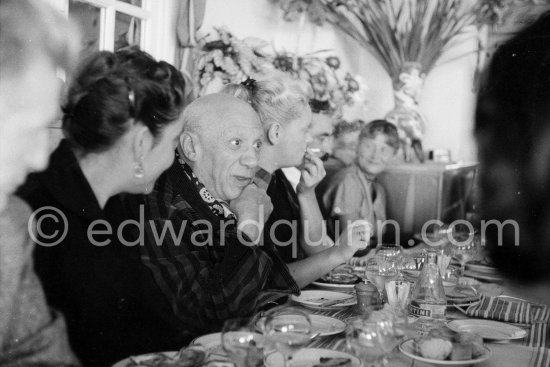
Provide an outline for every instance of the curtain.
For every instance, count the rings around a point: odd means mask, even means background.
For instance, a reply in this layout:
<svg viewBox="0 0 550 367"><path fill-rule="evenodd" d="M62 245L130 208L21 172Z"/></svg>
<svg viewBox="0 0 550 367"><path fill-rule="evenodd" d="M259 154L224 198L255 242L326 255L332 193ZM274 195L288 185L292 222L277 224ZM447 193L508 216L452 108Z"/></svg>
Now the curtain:
<svg viewBox="0 0 550 367"><path fill-rule="evenodd" d="M194 57L196 50L197 41L196 36L196 31L201 27L205 13L206 0L181 0L178 14L176 30L177 34L177 58L176 63L186 80L186 98L188 102L196 98L193 91Z"/></svg>

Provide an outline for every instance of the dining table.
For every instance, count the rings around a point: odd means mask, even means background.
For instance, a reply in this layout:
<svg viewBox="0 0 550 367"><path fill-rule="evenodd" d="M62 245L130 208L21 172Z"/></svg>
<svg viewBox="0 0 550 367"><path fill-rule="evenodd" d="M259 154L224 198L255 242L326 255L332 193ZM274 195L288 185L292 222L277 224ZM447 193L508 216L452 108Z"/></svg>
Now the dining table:
<svg viewBox="0 0 550 367"><path fill-rule="evenodd" d="M468 320L474 318L480 320L496 319L500 322L505 322L499 317L504 315L514 322L507 323L525 330L525 337L511 340L485 340L485 344L493 354L486 360L474 366L481 367L550 367L550 309L547 305L509 296L510 291L501 277L495 275L494 279L490 277L483 277L484 273L479 273L480 280L478 285L479 293L486 296L488 300L499 300L499 305L491 305L492 309L475 316L466 314L467 308L447 306L446 319L447 323L457 320ZM313 348L323 348L349 352L344 333L336 335L319 337L312 340L308 347ZM404 354L396 347L388 357L387 367L423 367L433 366L433 364L425 363L409 357ZM314 310L303 308L308 313L333 317L345 322L359 315L355 307L352 306L336 310ZM516 315L511 315L498 307L510 307L510 304L521 306ZM516 319L520 313L529 313L528 317ZM422 251L425 247L421 247L410 250L409 255L415 251ZM476 272L470 270L469 275L476 278ZM354 290L348 290L349 294L354 294ZM529 306L526 310L523 306Z"/></svg>
<svg viewBox="0 0 550 367"><path fill-rule="evenodd" d="M467 307L460 307L449 304L446 313L446 325L449 326L451 322L463 320L497 320L525 331L520 338L509 338L505 340L484 340L485 345L492 351L489 358L474 365L478 367L550 367L550 309L547 305L513 297L500 277L495 277L495 281L488 281L486 277L477 285L482 300ZM296 307L308 314L313 315L325 316L337 319L349 325L349 321L359 316L368 317L353 305L345 307L314 308L304 307L303 303L297 302L295 297L285 297L283 302L279 296L279 305L286 305ZM347 346L345 332L334 334L314 337L305 348L318 348L325 349L353 354ZM424 367L435 365L405 355L397 345L386 357L387 367ZM355 296L355 289L350 287L339 291L347 296ZM314 283L303 290L322 290L318 283ZM415 335L408 333L408 337L400 341L400 345ZM485 303L489 304L488 310L477 306ZM262 314L256 314L255 319L261 318ZM508 322L502 321L503 315ZM477 308L472 314L472 308ZM440 365L452 365L444 363ZM276 294L273 299L278 298ZM420 332L416 336L421 336Z"/></svg>

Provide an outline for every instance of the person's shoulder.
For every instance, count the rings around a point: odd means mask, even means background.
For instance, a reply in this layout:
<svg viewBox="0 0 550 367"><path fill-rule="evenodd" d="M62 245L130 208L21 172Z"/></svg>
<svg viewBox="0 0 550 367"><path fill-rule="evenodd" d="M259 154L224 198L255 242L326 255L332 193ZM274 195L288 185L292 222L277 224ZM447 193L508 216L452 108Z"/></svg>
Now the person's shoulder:
<svg viewBox="0 0 550 367"><path fill-rule="evenodd" d="M20 198L16 196L9 196L6 207L0 213L0 223L3 225L7 225L12 228L19 228L23 226L27 226L28 221L32 213L30 206L24 201Z"/></svg>
<svg viewBox="0 0 550 367"><path fill-rule="evenodd" d="M29 235L30 222L32 213L31 208L21 199L15 196L9 196L6 207L0 213L0 243L2 247L0 253L9 254L10 258L14 258L16 253L21 254L26 253L25 249L30 245L32 245Z"/></svg>

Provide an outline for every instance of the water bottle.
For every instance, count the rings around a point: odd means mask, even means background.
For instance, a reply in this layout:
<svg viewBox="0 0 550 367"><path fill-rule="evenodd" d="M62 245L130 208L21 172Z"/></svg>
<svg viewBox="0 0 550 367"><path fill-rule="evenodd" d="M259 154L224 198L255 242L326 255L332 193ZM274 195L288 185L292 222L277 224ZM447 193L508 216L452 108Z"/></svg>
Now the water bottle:
<svg viewBox="0 0 550 367"><path fill-rule="evenodd" d="M422 268L421 273L414 288L409 306L409 314L419 318L418 322L425 325L421 329L428 329L437 324L445 321L445 313L447 302L439 267L437 263L437 251L428 251L427 255L427 259Z"/></svg>

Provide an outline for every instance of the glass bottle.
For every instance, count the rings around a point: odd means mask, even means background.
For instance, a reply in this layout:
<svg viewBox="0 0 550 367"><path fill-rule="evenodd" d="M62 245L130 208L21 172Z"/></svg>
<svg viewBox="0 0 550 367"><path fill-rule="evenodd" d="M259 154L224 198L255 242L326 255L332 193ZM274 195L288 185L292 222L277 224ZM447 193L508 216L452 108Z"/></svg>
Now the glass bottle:
<svg viewBox="0 0 550 367"><path fill-rule="evenodd" d="M428 251L426 263L423 265L421 273L413 291L409 308L409 313L413 316L419 317L419 322L429 324L445 320L445 313L447 302L439 267L437 264L437 251Z"/></svg>

